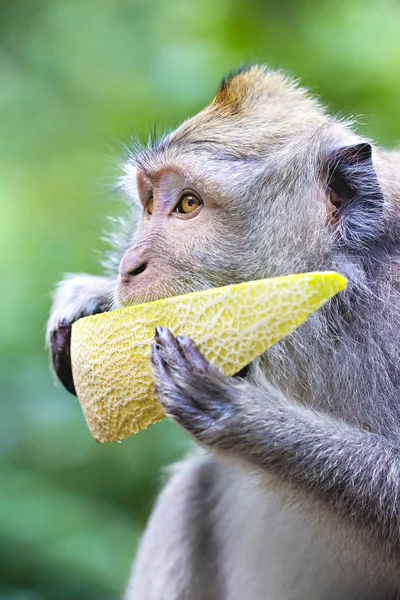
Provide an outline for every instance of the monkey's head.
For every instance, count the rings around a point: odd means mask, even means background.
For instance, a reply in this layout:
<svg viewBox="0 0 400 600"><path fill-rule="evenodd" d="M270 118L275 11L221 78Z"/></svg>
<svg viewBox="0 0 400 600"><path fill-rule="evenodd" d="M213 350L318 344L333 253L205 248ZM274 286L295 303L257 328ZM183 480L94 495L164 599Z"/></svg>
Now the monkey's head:
<svg viewBox="0 0 400 600"><path fill-rule="evenodd" d="M379 233L383 199L371 159L371 146L353 133L348 125L327 116L319 103L280 73L270 72L262 67L252 67L225 79L211 104L160 141L132 155L126 164L123 186L127 194L140 208L138 226L121 261L116 295L119 304L126 305L230 283L303 271L334 268L335 252L354 252L374 242Z"/></svg>

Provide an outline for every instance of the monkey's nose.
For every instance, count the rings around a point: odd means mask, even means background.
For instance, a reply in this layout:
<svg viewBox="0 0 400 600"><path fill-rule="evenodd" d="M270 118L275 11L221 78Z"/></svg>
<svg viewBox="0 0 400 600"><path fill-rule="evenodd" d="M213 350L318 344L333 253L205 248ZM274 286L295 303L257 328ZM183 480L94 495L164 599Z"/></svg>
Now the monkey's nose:
<svg viewBox="0 0 400 600"><path fill-rule="evenodd" d="M132 256L132 253L126 252L121 261L119 270L121 278L125 280L130 280L130 279L139 275L145 271L147 267L147 263L140 258Z"/></svg>
<svg viewBox="0 0 400 600"><path fill-rule="evenodd" d="M147 267L147 263L143 263L138 266L138 267L130 269L127 274L131 276L136 276L140 274L145 271L146 267Z"/></svg>
<svg viewBox="0 0 400 600"><path fill-rule="evenodd" d="M129 279L133 277L137 276L144 272L147 266L147 263L141 263L140 265L133 267L128 268L120 271L121 276L125 279Z"/></svg>

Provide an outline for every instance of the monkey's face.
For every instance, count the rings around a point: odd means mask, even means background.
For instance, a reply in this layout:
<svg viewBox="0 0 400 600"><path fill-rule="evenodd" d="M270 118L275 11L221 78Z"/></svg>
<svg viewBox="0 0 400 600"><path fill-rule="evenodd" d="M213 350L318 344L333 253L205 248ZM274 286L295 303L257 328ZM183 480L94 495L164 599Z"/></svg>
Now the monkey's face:
<svg viewBox="0 0 400 600"><path fill-rule="evenodd" d="M218 220L219 205L211 195L192 178L186 177L183 172L171 166L156 169L151 172L139 171L132 176L136 178L135 196L139 202L140 216L138 226L129 248L120 262L117 295L119 303L125 305L182 293L205 286L209 287L206 282L193 281L196 268L199 262L199 246L212 244L213 222ZM135 182L130 180L131 188Z"/></svg>
<svg viewBox="0 0 400 600"><path fill-rule="evenodd" d="M125 185L138 202L140 214L138 227L120 263L116 300L122 306L232 283L304 270L312 270L314 257L313 247L321 240L315 234L318 228L323 229L325 214L321 204L314 206L309 193L307 214L298 214L296 195L302 197L302 192L296 188L296 183L274 173L271 165L265 178L265 164L255 164L245 160L216 159L215 153L200 145L197 149L189 148L172 158L171 152L157 155L150 164L141 162L142 169L128 171Z"/></svg>
<svg viewBox="0 0 400 600"><path fill-rule="evenodd" d="M382 209L382 197L373 167L370 144L353 144L358 140L346 127L326 116L318 103L279 74L269 73L263 68L255 68L224 81L212 104L150 148L141 149L127 161L123 186L128 195L137 205L140 213L138 226L120 263L116 300L123 306L247 280L277 276L292 273L336 268L335 252L357 251L373 241L378 233Z"/></svg>
<svg viewBox="0 0 400 600"><path fill-rule="evenodd" d="M212 183L206 176L206 160L202 161L195 157L181 157L191 168L183 168L183 162L179 160L180 168L173 164L145 172L141 170L134 174L130 173L130 188L135 184L132 177L136 177L135 194L139 202L140 219L130 246L122 258L119 269L117 296L119 304L126 305L226 284L249 278L248 262L244 258L247 243L252 243L247 238L248 220L245 214L237 215L234 204L229 201L229 192L218 185L217 176Z"/></svg>
<svg viewBox="0 0 400 600"><path fill-rule="evenodd" d="M306 229L316 231L309 223L317 217L324 223L323 209L317 210L298 184L302 170L291 155L288 139L299 155L294 127L303 131L310 120L317 128L321 121L321 112L318 106L289 84L278 74L268 74L262 69L254 69L224 82L211 105L152 147L141 149L128 160L122 187L139 208L140 216L137 229L120 264L116 297L119 304L126 305L207 288L299 270L300 256L305 254L303 241ZM304 123L296 117L297 102L303 103ZM302 161L310 159L302 152Z"/></svg>

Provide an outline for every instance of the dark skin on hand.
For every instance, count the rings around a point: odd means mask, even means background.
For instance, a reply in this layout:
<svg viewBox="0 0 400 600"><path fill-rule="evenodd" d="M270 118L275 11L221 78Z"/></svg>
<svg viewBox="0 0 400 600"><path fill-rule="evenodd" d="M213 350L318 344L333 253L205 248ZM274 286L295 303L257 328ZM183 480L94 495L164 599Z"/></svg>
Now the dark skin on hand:
<svg viewBox="0 0 400 600"><path fill-rule="evenodd" d="M63 319L60 323L58 328L52 332L50 337L51 353L52 362L54 370L58 378L69 393L77 396L73 380L71 364L70 348L71 334L71 323Z"/></svg>

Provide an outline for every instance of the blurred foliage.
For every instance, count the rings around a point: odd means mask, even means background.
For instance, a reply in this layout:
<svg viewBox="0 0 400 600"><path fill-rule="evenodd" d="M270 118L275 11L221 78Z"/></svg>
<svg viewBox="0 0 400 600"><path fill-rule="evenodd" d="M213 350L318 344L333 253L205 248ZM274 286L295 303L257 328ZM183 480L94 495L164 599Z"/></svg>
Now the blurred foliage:
<svg viewBox="0 0 400 600"><path fill-rule="evenodd" d="M221 77L245 62L264 62L297 76L336 113L356 116L362 132L389 146L400 137L400 55L399 48L400 4L395 0L246 0L205 0L196 3L183 0L0 0L0 231L1 323L0 346L1 409L0 420L1 473L0 504L0 597L14 600L119 598L128 578L131 559L160 482L161 467L180 457L188 446L184 434L167 421L118 445L99 446L92 440L76 400L53 383L44 346L44 331L53 285L64 272L99 272L99 255L106 247L99 239L108 214L117 215L122 208L112 194L124 143L129 143L131 134L144 138L155 122L160 133L201 108L211 99Z"/></svg>

